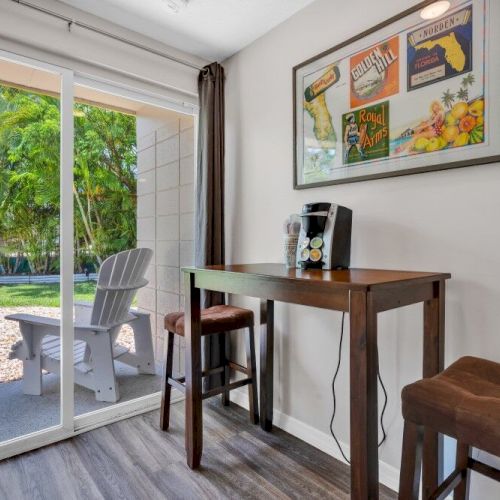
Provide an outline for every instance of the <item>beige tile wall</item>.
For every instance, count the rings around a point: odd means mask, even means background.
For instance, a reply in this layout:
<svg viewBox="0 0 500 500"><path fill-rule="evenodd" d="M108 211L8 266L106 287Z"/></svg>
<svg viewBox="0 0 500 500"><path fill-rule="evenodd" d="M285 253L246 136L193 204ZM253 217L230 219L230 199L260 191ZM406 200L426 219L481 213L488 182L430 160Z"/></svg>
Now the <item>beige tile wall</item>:
<svg viewBox="0 0 500 500"><path fill-rule="evenodd" d="M146 118L138 119L138 168L137 245L152 248L156 254L148 272L149 285L138 292L138 308L151 313L154 335L154 343L157 360L162 362L166 345L163 327L163 318L166 313L181 309L183 304L181 267L194 264L194 133L192 117L171 113L159 122L148 121ZM176 339L175 366L179 369L180 352L178 339Z"/></svg>

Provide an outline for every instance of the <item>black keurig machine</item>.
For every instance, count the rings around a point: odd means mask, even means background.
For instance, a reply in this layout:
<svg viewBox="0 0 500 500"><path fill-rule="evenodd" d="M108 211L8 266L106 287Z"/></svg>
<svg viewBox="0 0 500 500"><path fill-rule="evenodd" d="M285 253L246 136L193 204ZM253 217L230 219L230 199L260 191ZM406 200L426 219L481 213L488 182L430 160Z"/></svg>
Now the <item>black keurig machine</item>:
<svg viewBox="0 0 500 500"><path fill-rule="evenodd" d="M352 210L342 206L331 203L320 203L304 204L301 215L301 226L297 249L297 267L304 269L314 268L327 270L348 268L350 264L351 232L352 222Z"/></svg>

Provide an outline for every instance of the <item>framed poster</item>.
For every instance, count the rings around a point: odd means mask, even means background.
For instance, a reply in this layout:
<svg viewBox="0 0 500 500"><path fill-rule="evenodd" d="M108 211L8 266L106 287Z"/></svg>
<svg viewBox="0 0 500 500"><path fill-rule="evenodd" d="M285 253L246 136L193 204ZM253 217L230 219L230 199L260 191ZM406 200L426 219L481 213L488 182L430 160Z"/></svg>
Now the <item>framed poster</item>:
<svg viewBox="0 0 500 500"><path fill-rule="evenodd" d="M426 1L300 64L293 68L294 126L294 188L298 189L476 165L500 161L500 30L495 29L500 23L500 2L489 0L454 0L447 12L435 19L425 20L420 17L421 9L432 2Z"/></svg>

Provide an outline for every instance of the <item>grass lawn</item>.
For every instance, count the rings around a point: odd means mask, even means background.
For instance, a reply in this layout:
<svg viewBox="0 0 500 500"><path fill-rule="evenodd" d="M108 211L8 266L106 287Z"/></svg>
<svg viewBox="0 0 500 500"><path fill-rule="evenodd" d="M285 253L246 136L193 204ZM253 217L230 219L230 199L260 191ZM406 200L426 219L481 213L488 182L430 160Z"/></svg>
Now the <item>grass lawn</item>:
<svg viewBox="0 0 500 500"><path fill-rule="evenodd" d="M60 307L60 290L59 283L49 284L28 284L0 285L0 307L16 307L29 306ZM95 294L96 283L93 281L88 282L74 283L74 301L83 301L92 302Z"/></svg>

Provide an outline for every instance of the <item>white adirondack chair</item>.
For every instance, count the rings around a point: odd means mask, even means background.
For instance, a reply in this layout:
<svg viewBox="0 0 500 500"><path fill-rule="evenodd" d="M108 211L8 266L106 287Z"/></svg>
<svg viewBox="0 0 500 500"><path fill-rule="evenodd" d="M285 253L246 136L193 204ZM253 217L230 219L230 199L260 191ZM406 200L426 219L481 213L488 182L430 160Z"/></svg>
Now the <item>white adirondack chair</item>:
<svg viewBox="0 0 500 500"><path fill-rule="evenodd" d="M94 303L75 303L74 352L75 383L94 390L98 401L115 402L119 400L119 391L115 375L114 359L137 368L139 373L155 374L155 367L150 319L149 315L130 309L136 291L148 283L144 277L146 269L152 257L152 250L145 247L121 252L106 259L100 269ZM13 314L5 317L10 320L18 321L23 339L12 346L10 358L23 360L23 390L26 395L42 395L42 369L59 374L60 360L60 320L27 314ZM116 339L123 324L128 324L133 328L136 353L130 353L129 349L116 343Z"/></svg>

